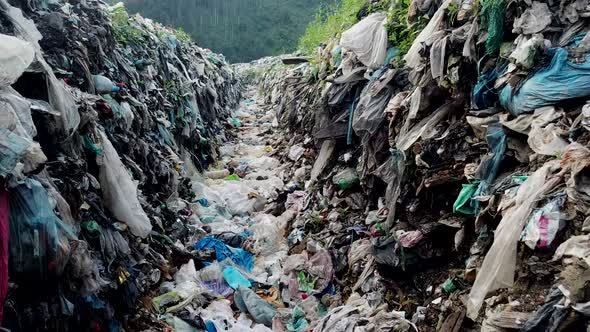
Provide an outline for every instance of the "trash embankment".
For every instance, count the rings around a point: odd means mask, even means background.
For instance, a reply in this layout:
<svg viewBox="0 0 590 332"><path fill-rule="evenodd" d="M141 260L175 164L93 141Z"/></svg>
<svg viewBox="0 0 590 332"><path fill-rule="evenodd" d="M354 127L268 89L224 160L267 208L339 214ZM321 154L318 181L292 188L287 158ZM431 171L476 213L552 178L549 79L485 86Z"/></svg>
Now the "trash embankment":
<svg viewBox="0 0 590 332"><path fill-rule="evenodd" d="M232 134L226 128L234 128L230 114L237 106L241 91L237 74L224 58L194 44L183 34L138 16L129 16L121 5L110 7L99 1L0 1L0 276L0 325L12 331L163 331L180 322L176 315L159 315L178 294L186 294L186 290L174 289L174 296L159 291L191 272L181 266L193 261L203 264L205 252L181 245L200 233L192 176L205 169L218 158L220 143ZM236 272L227 268L227 278L235 278ZM243 299L250 301L250 294L244 293ZM190 293L204 300L205 295Z"/></svg>
<svg viewBox="0 0 590 332"><path fill-rule="evenodd" d="M304 317L314 331L414 331L586 331L589 325L588 261L590 221L588 177L590 96L587 4L578 2L547 3L543 2L460 1L435 2L374 1L358 13L359 21L338 38L326 42L311 56L292 56L255 62L249 75L257 81L264 105L275 113L281 162L290 192L286 201L301 210L287 228L289 252L282 271L295 271L285 281L289 291L283 293L282 302L293 303L290 323ZM407 45L393 43L404 32L416 37ZM312 262L330 258L323 270L306 268ZM321 305L306 306L314 297ZM308 308L321 308L317 317Z"/></svg>

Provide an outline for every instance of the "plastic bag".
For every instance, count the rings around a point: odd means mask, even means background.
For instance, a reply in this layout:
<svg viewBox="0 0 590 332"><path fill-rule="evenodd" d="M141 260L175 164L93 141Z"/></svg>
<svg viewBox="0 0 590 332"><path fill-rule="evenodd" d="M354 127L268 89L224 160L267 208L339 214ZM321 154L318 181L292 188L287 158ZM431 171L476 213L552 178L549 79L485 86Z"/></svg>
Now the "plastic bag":
<svg viewBox="0 0 590 332"><path fill-rule="evenodd" d="M34 170L47 159L38 143L33 141L33 137L37 134L31 115L29 102L21 96L13 89L9 87L5 88L0 88L0 176L17 173L21 170L17 169L19 162L23 164L22 170L26 173Z"/></svg>
<svg viewBox="0 0 590 332"><path fill-rule="evenodd" d="M229 246L223 242L211 236L207 236L196 243L194 247L196 250L209 249L214 249L216 254L216 258L218 262L224 261L225 259L229 258L236 264L243 268L248 272L252 270L253 266L254 259L253 255L249 252L245 250L238 248L234 248Z"/></svg>
<svg viewBox="0 0 590 332"><path fill-rule="evenodd" d="M385 28L387 17L384 13L373 13L362 20L346 31L341 34L340 46L355 53L358 59L366 66L375 69L381 67L384 63L387 50L387 32Z"/></svg>
<svg viewBox="0 0 590 332"><path fill-rule="evenodd" d="M550 161L530 176L519 188L513 204L510 208L506 210L500 223L496 229L493 244L486 256L469 295L467 306L467 314L471 319L476 320L485 297L490 291L505 287L512 287L514 280L514 275L516 264L516 255L517 243L526 220L538 198L557 184L553 181L546 182L548 177L560 164L556 161Z"/></svg>
<svg viewBox="0 0 590 332"><path fill-rule="evenodd" d="M99 131L102 143L103 155L96 157L99 159L100 169L99 179L104 199L104 204L113 214L117 219L127 224L132 234L139 237L144 238L148 236L151 231L152 227L149 219L141 206L137 196L137 186L121 161L116 151L106 135L103 131Z"/></svg>
<svg viewBox="0 0 590 332"><path fill-rule="evenodd" d="M509 83L500 91L500 102L503 107L515 115L532 112L536 109L572 99L586 97L590 95L590 55L587 55L584 63L575 63L568 60L568 51L564 48L551 49L548 53L553 56L551 63L545 68L541 69L524 82L518 91L514 92L512 87Z"/></svg>
<svg viewBox="0 0 590 332"><path fill-rule="evenodd" d="M234 300L237 307L244 313L249 313L256 322L268 326L272 326L272 320L277 312L276 308L262 299L253 291L240 285L234 294Z"/></svg>
<svg viewBox="0 0 590 332"><path fill-rule="evenodd" d="M43 186L38 181L28 178L11 190L10 201L10 263L12 273L26 279L43 281L52 276L57 276L61 275L69 257L70 251L69 239L77 239L72 229L58 218L54 211L47 192Z"/></svg>
<svg viewBox="0 0 590 332"><path fill-rule="evenodd" d="M14 83L30 65L34 58L35 52L33 46L29 43L18 38L2 34L0 34L0 87L8 86Z"/></svg>

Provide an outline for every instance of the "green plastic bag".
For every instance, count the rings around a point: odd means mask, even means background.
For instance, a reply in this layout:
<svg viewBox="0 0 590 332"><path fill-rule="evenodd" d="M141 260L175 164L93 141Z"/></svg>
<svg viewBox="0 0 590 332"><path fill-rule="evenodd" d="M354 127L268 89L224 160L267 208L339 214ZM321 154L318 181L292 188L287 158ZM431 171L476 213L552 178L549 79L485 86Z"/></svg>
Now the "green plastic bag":
<svg viewBox="0 0 590 332"><path fill-rule="evenodd" d="M480 181L476 181L469 184L463 184L463 187L456 200L453 205L453 211L456 213L460 213L468 215L475 215L476 211L475 207L471 205L471 200L472 196L476 191L479 185Z"/></svg>

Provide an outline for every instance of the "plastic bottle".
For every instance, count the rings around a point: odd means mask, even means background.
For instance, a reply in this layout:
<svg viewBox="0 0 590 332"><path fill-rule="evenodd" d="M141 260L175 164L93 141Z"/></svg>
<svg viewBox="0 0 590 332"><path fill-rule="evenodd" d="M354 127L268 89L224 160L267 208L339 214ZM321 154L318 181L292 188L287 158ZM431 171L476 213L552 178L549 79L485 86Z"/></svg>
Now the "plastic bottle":
<svg viewBox="0 0 590 332"><path fill-rule="evenodd" d="M104 76L100 75L93 75L94 82L96 91L99 94L115 93L120 91L120 87L115 84L108 78Z"/></svg>

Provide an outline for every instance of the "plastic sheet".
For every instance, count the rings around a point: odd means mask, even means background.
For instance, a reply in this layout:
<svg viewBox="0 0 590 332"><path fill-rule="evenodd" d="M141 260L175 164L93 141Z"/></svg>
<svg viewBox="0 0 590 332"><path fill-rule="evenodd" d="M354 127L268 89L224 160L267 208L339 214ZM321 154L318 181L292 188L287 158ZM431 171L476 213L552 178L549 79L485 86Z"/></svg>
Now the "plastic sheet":
<svg viewBox="0 0 590 332"><path fill-rule="evenodd" d="M15 82L22 74L32 62L35 54L33 46L29 43L15 37L2 34L0 34L0 87L8 86Z"/></svg>
<svg viewBox="0 0 590 332"><path fill-rule="evenodd" d="M373 13L362 20L348 30L342 33L340 42L340 46L355 53L357 57L365 66L375 69L381 67L384 63L387 50L387 32L385 28L387 17L384 13Z"/></svg>
<svg viewBox="0 0 590 332"><path fill-rule="evenodd" d="M137 196L137 186L127 171L120 159L118 154L104 132L100 131L103 152L102 156L98 156L100 167L100 174L99 178L104 199L104 204L113 214L118 219L128 225L131 232L135 235L144 238L148 236L151 231L152 227L149 219L142 208Z"/></svg>

